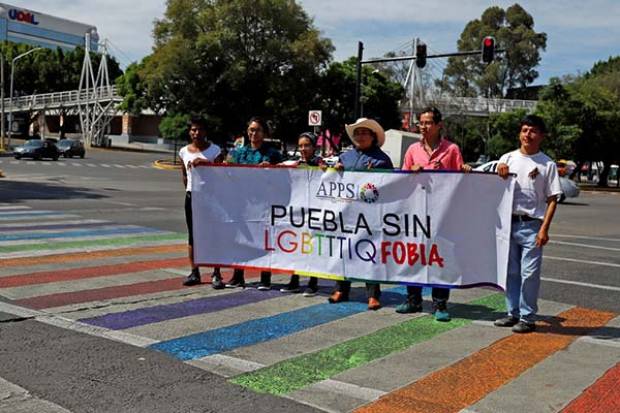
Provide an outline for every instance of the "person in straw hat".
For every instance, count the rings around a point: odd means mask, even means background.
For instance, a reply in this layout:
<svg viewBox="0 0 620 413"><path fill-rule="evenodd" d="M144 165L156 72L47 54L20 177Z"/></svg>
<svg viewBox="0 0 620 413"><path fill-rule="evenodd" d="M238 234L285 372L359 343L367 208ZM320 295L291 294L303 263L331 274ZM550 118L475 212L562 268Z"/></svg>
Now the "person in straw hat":
<svg viewBox="0 0 620 413"><path fill-rule="evenodd" d="M346 125L346 130L354 145L354 149L341 154L338 161L334 167L339 170L393 169L393 165L391 160L387 154L380 149L385 141L385 132L379 123L372 119L364 118L360 118L354 124ZM347 281L338 281L335 290L329 298L329 303L336 303L348 301L350 292L351 282ZM366 283L369 310L378 310L381 306L379 299L380 295L380 283Z"/></svg>

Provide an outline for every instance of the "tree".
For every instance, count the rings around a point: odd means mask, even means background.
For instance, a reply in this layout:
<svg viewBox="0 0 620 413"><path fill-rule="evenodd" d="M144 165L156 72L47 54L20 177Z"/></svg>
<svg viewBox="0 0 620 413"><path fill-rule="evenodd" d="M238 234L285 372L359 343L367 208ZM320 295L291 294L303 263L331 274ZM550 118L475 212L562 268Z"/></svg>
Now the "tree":
<svg viewBox="0 0 620 413"><path fill-rule="evenodd" d="M130 101L137 102L137 96L145 96L144 101L155 109L164 109L173 113L188 113L205 116L214 122L214 133L226 136L238 134L251 115L262 115L274 120L279 136L293 139L305 124L307 112L315 98L315 89L321 70L325 69L333 49L330 41L321 37L308 16L294 0L168 0L164 17L155 22L154 31L155 45L153 53L136 68L137 79L125 81L129 88L127 107L131 107Z"/></svg>
<svg viewBox="0 0 620 413"><path fill-rule="evenodd" d="M478 55L463 57L450 57L444 73L444 77L436 83L442 90L457 96L503 97L507 89L517 86L525 87L539 77L535 68L540 62L540 50L545 50L547 37L545 33L535 32L533 17L517 3L504 10L497 6L487 8L479 19L472 20L466 26L457 43L458 51L480 50L482 39L486 36L495 36L497 48L505 49L504 56L487 65L481 62Z"/></svg>
<svg viewBox="0 0 620 413"><path fill-rule="evenodd" d="M315 107L323 110L324 126L335 133L343 133L345 123L352 123L355 119L354 107L355 107L356 58L352 57L344 62L333 62L321 75ZM362 66L362 80L361 97L363 116L376 119L386 130L392 128L399 128L401 124L401 116L398 104L399 100L404 96L404 90L399 83L389 80L384 73L375 69L371 66Z"/></svg>

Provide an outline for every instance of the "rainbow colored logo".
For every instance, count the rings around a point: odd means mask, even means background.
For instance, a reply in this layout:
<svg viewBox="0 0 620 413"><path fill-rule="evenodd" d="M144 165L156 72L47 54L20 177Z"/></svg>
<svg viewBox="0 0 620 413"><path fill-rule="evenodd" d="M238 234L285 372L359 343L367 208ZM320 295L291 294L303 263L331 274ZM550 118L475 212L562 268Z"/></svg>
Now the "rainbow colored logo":
<svg viewBox="0 0 620 413"><path fill-rule="evenodd" d="M360 187L360 191L359 193L360 197L364 202L369 203L374 203L379 197L379 192L375 185L371 183L366 183Z"/></svg>

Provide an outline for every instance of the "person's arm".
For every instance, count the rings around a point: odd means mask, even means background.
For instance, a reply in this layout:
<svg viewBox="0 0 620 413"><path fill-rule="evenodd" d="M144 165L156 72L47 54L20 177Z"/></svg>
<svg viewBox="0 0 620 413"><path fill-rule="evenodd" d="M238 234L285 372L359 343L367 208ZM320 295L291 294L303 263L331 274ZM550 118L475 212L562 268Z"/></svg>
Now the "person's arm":
<svg viewBox="0 0 620 413"><path fill-rule="evenodd" d="M180 156L179 159L182 166L181 170L182 174L182 179L184 189L185 188L187 188L187 173L186 166L183 159Z"/></svg>
<svg viewBox="0 0 620 413"><path fill-rule="evenodd" d="M501 178L506 179L508 178L509 174L509 168L508 164L504 163L499 163L497 169L497 173Z"/></svg>
<svg viewBox="0 0 620 413"><path fill-rule="evenodd" d="M536 246L541 247L547 244L549 238L548 233L550 226L552 220L557 206L557 197L558 196L554 195L547 198L547 205L544 217L543 222L539 231L536 238Z"/></svg>

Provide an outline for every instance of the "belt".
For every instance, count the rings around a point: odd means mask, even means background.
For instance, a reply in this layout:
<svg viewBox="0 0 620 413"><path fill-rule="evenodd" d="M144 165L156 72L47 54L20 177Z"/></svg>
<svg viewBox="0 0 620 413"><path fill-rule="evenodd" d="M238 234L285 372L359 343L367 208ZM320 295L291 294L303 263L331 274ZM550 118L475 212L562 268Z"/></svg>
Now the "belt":
<svg viewBox="0 0 620 413"><path fill-rule="evenodd" d="M540 220L540 219L532 217L525 215L512 215L512 221L516 221L523 222Z"/></svg>

